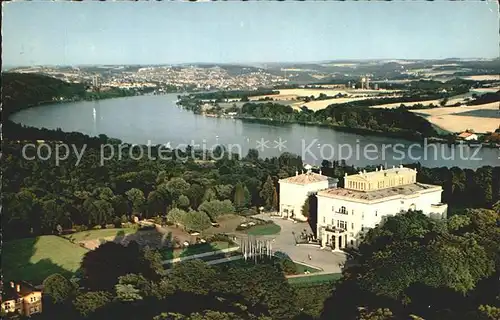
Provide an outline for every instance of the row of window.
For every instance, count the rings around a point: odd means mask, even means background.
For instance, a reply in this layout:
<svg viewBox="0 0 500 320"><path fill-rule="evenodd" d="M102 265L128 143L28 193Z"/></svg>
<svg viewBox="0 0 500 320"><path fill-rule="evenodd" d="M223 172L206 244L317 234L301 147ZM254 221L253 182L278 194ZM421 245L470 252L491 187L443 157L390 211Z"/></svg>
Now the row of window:
<svg viewBox="0 0 500 320"><path fill-rule="evenodd" d="M331 221L331 225L335 226L336 225L337 228L341 228L342 229L347 230L348 224L348 222L340 220L337 220L337 224L335 224L335 221L333 218ZM354 223L351 223L351 230L354 230ZM323 223L326 224L326 219L327 218L323 217Z"/></svg>
<svg viewBox="0 0 500 320"><path fill-rule="evenodd" d="M342 208L341 206L337 212L338 213L344 214L348 214L348 212L345 206L342 206ZM332 212L335 212L335 208L336 207L332 206ZM351 212L354 213L354 211Z"/></svg>
<svg viewBox="0 0 500 320"><path fill-rule="evenodd" d="M363 190L367 190L366 185L367 187L367 183L363 182L348 181L348 188L353 189Z"/></svg>
<svg viewBox="0 0 500 320"><path fill-rule="evenodd" d="M39 306L34 306L36 307L31 307L30 310L30 314L34 313L39 312Z"/></svg>

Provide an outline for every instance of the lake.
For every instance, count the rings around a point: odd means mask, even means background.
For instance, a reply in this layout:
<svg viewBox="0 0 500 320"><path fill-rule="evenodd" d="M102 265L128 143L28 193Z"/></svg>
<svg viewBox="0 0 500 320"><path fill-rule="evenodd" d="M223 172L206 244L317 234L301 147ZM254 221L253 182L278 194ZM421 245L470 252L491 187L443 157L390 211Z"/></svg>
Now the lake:
<svg viewBox="0 0 500 320"><path fill-rule="evenodd" d="M12 121L30 126L54 129L60 128L66 132L76 131L91 135L105 134L109 137L118 138L124 142L136 144L168 144L173 148L179 147L184 149L187 144L209 149L218 144L226 145L230 150L246 155L249 148L257 148L261 157L277 156L286 151L300 155L306 163L319 165L323 159L333 160L344 159L350 164L361 166L383 164L389 166L417 162L427 167L454 166L465 168L475 168L485 165L500 166L500 150L496 149L461 146L448 147L444 144L430 145L411 142L399 139L376 136L367 136L337 131L325 128L295 124L274 125L230 119L212 118L194 114L176 106L177 93L157 96L151 95L95 101L86 101L48 105L23 110L9 117Z"/></svg>

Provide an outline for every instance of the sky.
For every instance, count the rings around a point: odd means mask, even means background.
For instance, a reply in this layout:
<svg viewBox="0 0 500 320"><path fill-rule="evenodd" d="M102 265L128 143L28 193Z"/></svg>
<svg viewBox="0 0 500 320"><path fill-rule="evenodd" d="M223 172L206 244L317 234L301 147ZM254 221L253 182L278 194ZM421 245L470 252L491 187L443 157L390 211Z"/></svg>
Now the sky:
<svg viewBox="0 0 500 320"><path fill-rule="evenodd" d="M499 56L499 15L497 1L476 1L454 2L449 1L381 2L315 2L213 2L209 3L177 2L22 2L2 3L2 64L6 66L111 64L167 64L204 62L227 63L280 62L305 62L344 59L427 59L454 58L495 58Z"/></svg>

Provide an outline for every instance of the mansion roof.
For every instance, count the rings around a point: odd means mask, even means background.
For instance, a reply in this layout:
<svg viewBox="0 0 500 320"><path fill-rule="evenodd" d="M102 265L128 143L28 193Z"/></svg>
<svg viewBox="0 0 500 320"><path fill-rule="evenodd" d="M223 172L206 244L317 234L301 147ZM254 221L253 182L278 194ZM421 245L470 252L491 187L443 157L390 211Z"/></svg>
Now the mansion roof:
<svg viewBox="0 0 500 320"><path fill-rule="evenodd" d="M354 179L362 181L369 181L382 179L386 177L393 177L402 175L407 174L416 174L416 170L406 167L401 166L397 167L394 167L390 169L382 169L370 172L359 172L358 174L348 175L347 178Z"/></svg>
<svg viewBox="0 0 500 320"><path fill-rule="evenodd" d="M440 186L418 183L409 184L372 191L361 191L342 188L333 188L321 191L318 192L318 196L341 199L351 199L361 201L375 201L396 196L408 196L417 195L423 192L437 190L442 190Z"/></svg>
<svg viewBox="0 0 500 320"><path fill-rule="evenodd" d="M288 183L304 185L323 181L328 181L329 177L319 174L312 172L308 172L306 173L300 174L280 180L280 182L284 182Z"/></svg>
<svg viewBox="0 0 500 320"><path fill-rule="evenodd" d="M22 281L23 282L13 283L8 283L6 284L2 282L1 287L2 285L2 301L5 301L17 299L21 298L33 292L40 291L36 289L32 286L32 285L26 282ZM18 292L16 286L19 286L19 290Z"/></svg>

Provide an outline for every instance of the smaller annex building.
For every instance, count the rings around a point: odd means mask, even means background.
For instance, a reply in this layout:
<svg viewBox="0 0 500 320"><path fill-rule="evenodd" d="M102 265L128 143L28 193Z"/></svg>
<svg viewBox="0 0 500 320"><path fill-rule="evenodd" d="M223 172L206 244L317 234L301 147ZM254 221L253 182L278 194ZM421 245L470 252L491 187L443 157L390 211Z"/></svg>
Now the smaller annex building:
<svg viewBox="0 0 500 320"><path fill-rule="evenodd" d="M344 188L332 188L318 192L318 215L316 235L322 247L328 247L334 250L340 250L348 246L357 246L361 240L363 235L368 229L376 227L385 217L412 210L421 210L424 214L437 218L446 218L448 205L441 203L442 191L441 186L420 183L416 181L417 170L400 166L389 169L380 168L372 172L363 171L357 174L344 176Z"/></svg>
<svg viewBox="0 0 500 320"><path fill-rule="evenodd" d="M17 313L23 316L30 316L33 314L42 312L42 292L26 282L14 283L16 282L10 282L8 286L2 282L2 287L1 308L4 313Z"/></svg>
<svg viewBox="0 0 500 320"><path fill-rule="evenodd" d="M337 179L322 175L320 170L319 173L312 172L312 167L306 164L305 168L306 172L301 174L297 172L294 176L279 180L279 210L278 215L284 218L302 221L307 221L307 217L303 216L302 212L302 208L307 198L311 195L316 193L321 190L336 187L337 183Z"/></svg>

